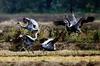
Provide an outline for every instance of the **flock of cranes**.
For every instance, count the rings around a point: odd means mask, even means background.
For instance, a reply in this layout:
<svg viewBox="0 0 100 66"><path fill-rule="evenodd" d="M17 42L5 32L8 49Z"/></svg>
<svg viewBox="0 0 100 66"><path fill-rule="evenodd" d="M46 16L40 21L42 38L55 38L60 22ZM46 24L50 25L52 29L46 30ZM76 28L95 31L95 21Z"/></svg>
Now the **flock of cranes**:
<svg viewBox="0 0 100 66"><path fill-rule="evenodd" d="M82 17L78 19L75 17L74 13L72 13L69 18L69 15L68 17L64 17L66 18L62 21L55 21L54 23L57 27L57 25L61 25L65 26L67 30L69 35L73 32L77 33L81 33L81 31L82 33L81 28L84 23L93 22L95 18L91 16L87 17ZM26 29L31 32L34 33L35 31L35 38L31 37L33 36L27 35L20 35L20 37L23 37L23 43L29 47L31 48L33 45L36 39L38 38L37 35L39 33L40 29L39 28L39 24L33 19L27 18L23 18L23 22L27 24L28 25L24 26L19 22L20 26L25 29ZM56 50L56 48L55 44L58 40L62 32L61 32L58 37L53 38L43 39L40 40L41 46L42 48L48 51L52 51Z"/></svg>

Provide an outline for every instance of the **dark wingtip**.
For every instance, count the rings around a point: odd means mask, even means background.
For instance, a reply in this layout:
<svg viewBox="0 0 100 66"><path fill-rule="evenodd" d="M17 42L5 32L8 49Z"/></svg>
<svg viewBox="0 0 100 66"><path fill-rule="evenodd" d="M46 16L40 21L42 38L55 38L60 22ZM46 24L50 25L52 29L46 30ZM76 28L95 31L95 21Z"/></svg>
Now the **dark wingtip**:
<svg viewBox="0 0 100 66"><path fill-rule="evenodd" d="M54 25L58 26L59 25L63 25L64 27L65 24L63 20L59 20L61 21L54 21Z"/></svg>
<svg viewBox="0 0 100 66"><path fill-rule="evenodd" d="M87 19L87 22L92 22L96 19L94 18L96 17L91 16L87 17L86 21Z"/></svg>

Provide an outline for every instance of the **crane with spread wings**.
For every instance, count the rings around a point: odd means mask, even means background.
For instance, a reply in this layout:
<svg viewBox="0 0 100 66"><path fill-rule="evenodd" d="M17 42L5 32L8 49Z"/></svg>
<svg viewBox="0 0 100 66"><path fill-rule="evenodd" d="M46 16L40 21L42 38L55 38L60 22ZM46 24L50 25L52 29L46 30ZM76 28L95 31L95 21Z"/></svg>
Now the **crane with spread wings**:
<svg viewBox="0 0 100 66"><path fill-rule="evenodd" d="M69 35L73 32L77 33L81 33L82 31L81 32L81 27L82 27L84 23L92 22L96 19L92 16L84 17L82 17L78 19L75 17L74 13L72 13L70 17L66 17L65 15L65 19L61 21L54 21L54 23L57 27L57 25L61 25L65 26L67 30Z"/></svg>

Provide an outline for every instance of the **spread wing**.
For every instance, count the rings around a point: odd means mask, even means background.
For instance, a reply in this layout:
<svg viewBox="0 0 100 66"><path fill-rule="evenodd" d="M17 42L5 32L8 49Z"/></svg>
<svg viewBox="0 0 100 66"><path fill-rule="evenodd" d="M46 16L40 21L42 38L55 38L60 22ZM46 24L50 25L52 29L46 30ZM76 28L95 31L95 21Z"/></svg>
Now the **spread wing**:
<svg viewBox="0 0 100 66"><path fill-rule="evenodd" d="M88 16L86 20L87 20L87 24L88 22L92 22L96 19L92 16Z"/></svg>
<svg viewBox="0 0 100 66"><path fill-rule="evenodd" d="M84 17L80 18L78 22L80 22L80 27L82 27L84 23L92 22L96 19L92 16L89 16L85 18Z"/></svg>
<svg viewBox="0 0 100 66"><path fill-rule="evenodd" d="M54 25L59 26L57 25L61 25L65 26L64 20L59 20L61 21L54 21Z"/></svg>

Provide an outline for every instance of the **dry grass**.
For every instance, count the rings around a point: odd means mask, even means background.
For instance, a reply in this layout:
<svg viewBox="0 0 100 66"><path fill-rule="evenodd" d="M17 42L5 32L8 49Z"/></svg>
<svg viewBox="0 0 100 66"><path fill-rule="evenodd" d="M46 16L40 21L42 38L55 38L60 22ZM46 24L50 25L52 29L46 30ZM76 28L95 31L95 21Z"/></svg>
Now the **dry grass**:
<svg viewBox="0 0 100 66"><path fill-rule="evenodd" d="M14 56L12 57L0 57L0 61L3 62L16 62L29 61L37 62L38 61L46 61L59 62L78 62L82 61L91 62L89 61L94 62L100 62L100 56L92 56L78 57L79 56L75 57L71 56L67 57L57 56L42 56L30 57L26 57L22 56L24 57Z"/></svg>
<svg viewBox="0 0 100 66"><path fill-rule="evenodd" d="M87 50L84 51L80 50L67 50L53 51L52 52L46 51L42 52L44 51L34 51L34 55L30 50L29 54L26 50L26 52L12 52L7 50L4 50L0 51L0 62L4 63L5 65L5 62L10 62L11 63L12 62L20 63L18 62L22 63L20 62L32 62L34 64L33 62L53 62L64 63L68 62L67 63L73 62L71 63L77 63L82 61L89 62L100 62L100 57L99 54L100 56L100 51L97 51L93 50L95 51L92 50L88 51L90 50L85 51ZM10 64L8 63L6 63L8 64ZM94 56L91 56L92 55Z"/></svg>
<svg viewBox="0 0 100 66"><path fill-rule="evenodd" d="M79 50L65 50L53 51L49 52L51 51L34 51L34 52L33 54L30 50L29 53L27 51L19 52L14 52L6 50L1 50L0 53L1 58L2 57L15 56L19 56L24 57L22 56L30 57L43 56L66 56L64 57L69 56L93 56L100 55L100 51L98 50L99 51L93 50L83 50L85 51Z"/></svg>

